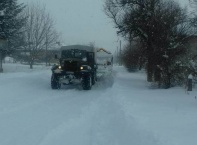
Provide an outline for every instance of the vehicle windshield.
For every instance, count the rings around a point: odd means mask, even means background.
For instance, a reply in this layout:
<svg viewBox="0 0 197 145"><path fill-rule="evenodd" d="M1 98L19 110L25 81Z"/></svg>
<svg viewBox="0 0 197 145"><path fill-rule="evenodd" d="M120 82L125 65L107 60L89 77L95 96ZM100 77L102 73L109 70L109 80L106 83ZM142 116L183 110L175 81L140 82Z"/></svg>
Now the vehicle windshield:
<svg viewBox="0 0 197 145"><path fill-rule="evenodd" d="M63 50L61 56L61 58L65 58L63 59L70 58L78 58L84 60L85 62L87 58L86 53L86 51L82 50L70 49L72 50Z"/></svg>

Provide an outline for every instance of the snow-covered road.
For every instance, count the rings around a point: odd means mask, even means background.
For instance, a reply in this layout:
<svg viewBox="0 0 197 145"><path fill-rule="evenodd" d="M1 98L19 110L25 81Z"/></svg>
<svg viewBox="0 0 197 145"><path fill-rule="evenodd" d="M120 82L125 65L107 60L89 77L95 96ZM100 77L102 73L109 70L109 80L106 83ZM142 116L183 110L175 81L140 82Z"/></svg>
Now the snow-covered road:
<svg viewBox="0 0 197 145"><path fill-rule="evenodd" d="M50 77L51 73L49 69L40 70L29 72L6 73L0 75L0 145L186 145L192 145L197 144L197 103L193 97L195 92L190 93L190 95L185 94L181 88L177 88L166 90L152 90L148 88L145 79L144 73L138 73L129 74L121 67L114 67L113 84L111 78L110 81L102 80L95 85L90 92L82 90L80 86L72 86L64 87L60 90L52 90L50 87Z"/></svg>

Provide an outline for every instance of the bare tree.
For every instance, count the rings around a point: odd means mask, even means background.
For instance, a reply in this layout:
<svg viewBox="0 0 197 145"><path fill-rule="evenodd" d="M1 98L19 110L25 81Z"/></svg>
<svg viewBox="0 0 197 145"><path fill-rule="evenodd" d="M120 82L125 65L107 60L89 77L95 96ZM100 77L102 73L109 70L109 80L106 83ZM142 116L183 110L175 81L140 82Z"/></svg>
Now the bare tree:
<svg viewBox="0 0 197 145"><path fill-rule="evenodd" d="M24 28L24 37L26 45L24 46L27 53L28 58L28 62L30 66L31 70L33 67L33 65L35 61L41 54L40 55L41 50L45 50L45 53L42 53L42 57L44 57L47 65L48 60L47 57L47 50L55 46L58 39L58 34L54 27L54 23L49 13L47 13L46 8L43 6L38 5L40 4L32 4L28 6L27 7L24 14L27 18L26 24Z"/></svg>
<svg viewBox="0 0 197 145"><path fill-rule="evenodd" d="M194 7L195 7L196 3L197 5L197 0L188 0L191 6Z"/></svg>
<svg viewBox="0 0 197 145"><path fill-rule="evenodd" d="M180 5L172 0L106 0L105 7L104 5L106 15L113 20L115 26L118 30L117 33L120 34L125 38L131 42L133 38L139 38L145 50L144 56L146 57L147 63L147 81L154 81L154 77L155 67L161 64L165 64L165 68L166 72L164 73L169 73L168 65L172 62L173 57L166 59L168 57L162 57L172 54L177 51L173 48L177 48L178 45L181 45L181 41L185 38L188 32L187 14L185 10L179 6Z"/></svg>

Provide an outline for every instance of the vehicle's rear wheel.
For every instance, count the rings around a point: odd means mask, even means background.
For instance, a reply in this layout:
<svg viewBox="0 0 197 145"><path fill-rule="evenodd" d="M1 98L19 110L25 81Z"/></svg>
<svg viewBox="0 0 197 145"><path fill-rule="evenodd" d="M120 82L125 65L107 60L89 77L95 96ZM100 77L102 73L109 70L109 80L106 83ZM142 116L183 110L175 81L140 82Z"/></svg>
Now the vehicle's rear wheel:
<svg viewBox="0 0 197 145"><path fill-rule="evenodd" d="M56 74L52 74L51 79L51 88L54 89L60 89L61 87L61 83L59 82L59 78Z"/></svg>
<svg viewBox="0 0 197 145"><path fill-rule="evenodd" d="M83 76L82 80L81 84L82 82L82 88L85 90L91 90L92 84L92 77L89 75L85 76Z"/></svg>

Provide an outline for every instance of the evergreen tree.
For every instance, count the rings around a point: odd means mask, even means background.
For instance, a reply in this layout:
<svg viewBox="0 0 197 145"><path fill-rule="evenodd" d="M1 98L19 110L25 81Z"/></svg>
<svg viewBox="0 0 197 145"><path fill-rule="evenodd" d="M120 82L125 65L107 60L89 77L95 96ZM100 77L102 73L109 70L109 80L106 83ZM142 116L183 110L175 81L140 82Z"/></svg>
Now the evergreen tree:
<svg viewBox="0 0 197 145"><path fill-rule="evenodd" d="M2 59L5 57L6 53L12 53L14 49L18 48L19 41L17 40L21 40L22 28L25 23L25 19L26 18L22 17L21 13L25 6L23 4L19 4L18 5L17 0L1 0L0 3L0 38L1 42L0 53L0 72L3 72L2 65ZM2 44L3 42L3 46Z"/></svg>
<svg viewBox="0 0 197 145"><path fill-rule="evenodd" d="M4 15L1 16L0 23L1 21L0 30L0 36L1 40L2 38L7 40L8 44L6 49L11 50L15 49L16 48L18 44L17 40L21 37L22 29L25 23L25 19L26 18L22 17L21 13L25 6L23 5L25 4L18 4L17 0L1 0L0 3L0 11L3 12Z"/></svg>

